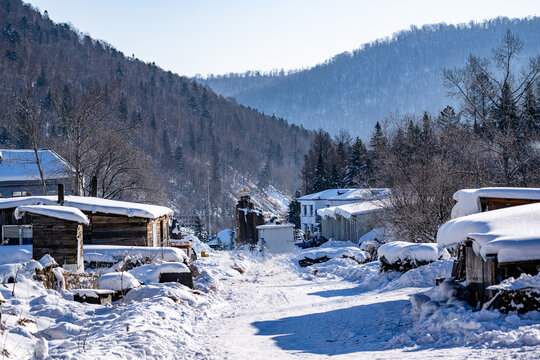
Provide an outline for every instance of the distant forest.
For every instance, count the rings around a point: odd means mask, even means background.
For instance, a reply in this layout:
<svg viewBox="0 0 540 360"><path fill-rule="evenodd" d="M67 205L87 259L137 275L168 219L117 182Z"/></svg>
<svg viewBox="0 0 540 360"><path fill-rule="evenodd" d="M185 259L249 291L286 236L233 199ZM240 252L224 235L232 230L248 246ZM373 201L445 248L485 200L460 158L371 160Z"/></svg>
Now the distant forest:
<svg viewBox="0 0 540 360"><path fill-rule="evenodd" d="M42 14L19 0L3 0L0 6L0 147L17 148L54 148L81 172L74 181L83 185L82 177L98 176L101 196L126 199L150 201L171 206L182 215L200 215L204 222L210 221L216 229L231 226L236 195L245 180L255 184L264 175L263 185L270 184L289 195L296 187L298 170L313 135L300 126L290 125L282 118L266 116L255 110L227 100L195 81L163 70L153 63L146 63L125 55L107 43L95 40L66 24L55 24L49 19L46 11Z"/></svg>
<svg viewBox="0 0 540 360"><path fill-rule="evenodd" d="M283 117L294 123L310 129L323 129L335 135L342 129L350 131L352 135L367 140L376 122L384 123L385 118L424 112L435 114L448 103L458 109L460 102L447 96L447 90L443 85L442 69L460 66L471 53L481 57L490 57L492 48L497 45L507 29L520 36L524 46L519 58L514 62L515 70L527 65L530 57L538 53L540 41L540 18L521 19L499 18L483 22L458 25L434 24L399 32L390 37L366 44L351 53L340 54L324 63L307 70L287 72L277 71L267 74L253 71L241 74L218 75L198 80L223 96L235 98L239 103L256 108L265 113Z"/></svg>

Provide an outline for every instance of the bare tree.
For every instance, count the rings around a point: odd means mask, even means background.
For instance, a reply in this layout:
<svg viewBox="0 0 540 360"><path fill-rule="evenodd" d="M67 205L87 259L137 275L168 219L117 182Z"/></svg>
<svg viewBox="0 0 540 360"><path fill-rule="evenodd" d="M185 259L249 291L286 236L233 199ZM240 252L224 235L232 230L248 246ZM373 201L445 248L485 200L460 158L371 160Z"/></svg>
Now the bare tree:
<svg viewBox="0 0 540 360"><path fill-rule="evenodd" d="M12 122L14 126L11 129L14 136L18 138L22 138L23 142L29 144L34 154L35 163L37 166L44 195L47 195L47 186L42 162L39 151L43 141L44 135L42 128L44 122L43 117L43 111L35 93L35 85L28 74L25 74L22 83L22 88L18 91L14 97L15 108L15 112L12 117Z"/></svg>
<svg viewBox="0 0 540 360"><path fill-rule="evenodd" d="M518 112L518 105L524 97L529 87L538 84L540 77L540 56L531 59L528 67L517 76L514 71L513 64L522 48L522 44L519 37L507 31L500 45L492 51L494 68L488 60L470 56L465 67L461 69L447 69L443 71L446 86L450 89L450 94L462 100L465 112L475 121L479 119L479 131L487 141L485 145L493 156L492 160L496 168L500 168L502 172L496 182L497 184L525 186L530 182L523 169L529 167L533 158L526 155L531 139L526 135L525 122Z"/></svg>
<svg viewBox="0 0 540 360"><path fill-rule="evenodd" d="M105 138L99 135L103 129L112 124L113 112L109 97L117 90L117 82L107 86L102 86L97 83L91 83L88 87L82 90L71 88L66 85L62 89L55 92L53 100L56 117L61 129L61 136L57 144L73 168L73 192L78 195L84 195L85 174L93 162L89 159L94 152L99 152L99 148L105 146ZM116 131L111 126L108 131Z"/></svg>

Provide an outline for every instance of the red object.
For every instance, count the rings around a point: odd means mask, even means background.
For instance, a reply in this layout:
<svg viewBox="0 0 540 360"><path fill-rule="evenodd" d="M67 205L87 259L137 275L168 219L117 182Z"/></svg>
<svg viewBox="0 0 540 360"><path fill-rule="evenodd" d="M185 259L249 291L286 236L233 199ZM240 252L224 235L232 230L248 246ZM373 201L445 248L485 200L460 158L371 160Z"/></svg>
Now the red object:
<svg viewBox="0 0 540 360"><path fill-rule="evenodd" d="M190 241L186 240L175 240L171 239L170 242L170 246L172 247L179 248L185 251L188 257L190 257L191 243Z"/></svg>

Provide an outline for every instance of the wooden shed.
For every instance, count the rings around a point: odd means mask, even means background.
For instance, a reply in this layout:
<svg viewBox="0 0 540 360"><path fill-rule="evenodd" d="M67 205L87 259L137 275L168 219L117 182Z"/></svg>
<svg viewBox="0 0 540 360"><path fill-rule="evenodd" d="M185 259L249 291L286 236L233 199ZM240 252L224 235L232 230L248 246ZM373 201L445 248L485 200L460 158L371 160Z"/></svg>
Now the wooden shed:
<svg viewBox="0 0 540 360"><path fill-rule="evenodd" d="M48 254L54 258L57 263L67 269L74 271L84 271L83 250L83 225L89 225L89 219L79 210L75 208L62 206L30 205L17 207L14 212L15 217L19 218L26 214L31 215L33 224L33 258L37 260Z"/></svg>
<svg viewBox="0 0 540 360"><path fill-rule="evenodd" d="M453 196L458 202L452 211L453 219L442 225L437 233L437 241L440 246L457 247L457 257L450 276L459 281L465 281L471 303L484 303L491 299L498 291L490 287L500 284L504 279L517 278L523 274L537 275L540 267L540 228L538 220L540 216L540 189L524 188L485 188L460 190Z"/></svg>

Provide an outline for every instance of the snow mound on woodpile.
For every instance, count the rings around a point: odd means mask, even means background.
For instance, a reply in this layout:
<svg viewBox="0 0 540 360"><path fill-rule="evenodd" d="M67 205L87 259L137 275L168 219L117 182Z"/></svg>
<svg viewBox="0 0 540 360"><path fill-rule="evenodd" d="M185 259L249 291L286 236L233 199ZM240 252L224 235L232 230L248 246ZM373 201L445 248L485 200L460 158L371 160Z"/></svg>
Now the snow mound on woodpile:
<svg viewBox="0 0 540 360"><path fill-rule="evenodd" d="M115 272L105 274L98 278L97 283L99 289L105 289L117 291L121 291L128 290L139 287L141 285L139 281L131 274L127 272Z"/></svg>
<svg viewBox="0 0 540 360"><path fill-rule="evenodd" d="M380 260L383 256L391 265L399 261L424 262L432 262L441 259L447 259L450 257L447 251L439 247L434 243L413 243L401 241L395 241L380 246L378 249L378 255Z"/></svg>
<svg viewBox="0 0 540 360"><path fill-rule="evenodd" d="M493 290L519 290L523 289L530 288L540 289L540 274L533 276L525 273L520 275L517 279L511 277L501 282L500 284L489 286L488 289Z"/></svg>
<svg viewBox="0 0 540 360"><path fill-rule="evenodd" d="M115 262L122 261L125 257L129 255L133 263L137 258L144 262L164 261L167 262L189 262L189 259L186 254L182 249L169 247L147 247L125 246L103 245L84 245L84 262L108 262L104 260L114 259Z"/></svg>
<svg viewBox="0 0 540 360"><path fill-rule="evenodd" d="M302 270L305 278L316 279L317 277L338 278L356 283L362 289L366 291L377 291L382 292L409 287L431 287L435 285L436 279L450 276L453 263L453 260L444 260L438 261L422 266L415 268L403 273L397 272L381 272L378 261L360 264L353 260L348 258L334 258L327 262L314 265L310 268L306 268ZM313 266L320 272L316 278L313 274Z"/></svg>
<svg viewBox="0 0 540 360"><path fill-rule="evenodd" d="M473 248L476 254L484 258L488 255L497 255L498 262L506 262L536 260L540 259L540 223L538 219L540 215L540 202L535 204L523 205L474 214L450 220L439 228L437 235L437 241L440 246L453 247L469 239L473 240Z"/></svg>
<svg viewBox="0 0 540 360"><path fill-rule="evenodd" d="M331 248L350 247L358 247L358 245L353 243L350 241L339 241L332 239L330 239L330 240L324 243L317 248Z"/></svg>
<svg viewBox="0 0 540 360"><path fill-rule="evenodd" d="M337 247L316 248L306 249L296 256L296 261L299 261L307 259L310 260L315 260L325 258L325 257L329 259L346 257L351 258L361 263L368 261L370 257L368 253L360 250L357 246L355 247L348 246L348 247Z"/></svg>
<svg viewBox="0 0 540 360"><path fill-rule="evenodd" d="M155 283L159 283L160 275L164 273L190 273L190 271L186 265L182 263L174 262L165 262L167 263L156 264L156 263L144 265L135 268L128 272L144 284Z"/></svg>

